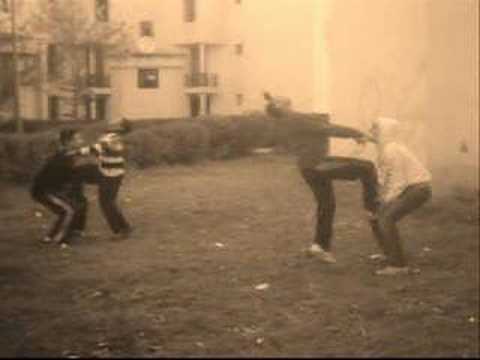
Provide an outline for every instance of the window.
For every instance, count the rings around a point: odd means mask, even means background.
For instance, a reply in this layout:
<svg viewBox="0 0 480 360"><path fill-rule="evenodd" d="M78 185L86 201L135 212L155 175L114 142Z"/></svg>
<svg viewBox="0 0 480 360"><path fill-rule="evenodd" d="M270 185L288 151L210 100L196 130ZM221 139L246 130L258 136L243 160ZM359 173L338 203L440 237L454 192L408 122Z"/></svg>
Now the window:
<svg viewBox="0 0 480 360"><path fill-rule="evenodd" d="M196 15L196 0L184 0L184 21L187 22L191 22L195 21Z"/></svg>
<svg viewBox="0 0 480 360"><path fill-rule="evenodd" d="M152 37L154 36L154 32L153 23L150 21L143 21L141 22L140 23L140 36L143 37Z"/></svg>
<svg viewBox="0 0 480 360"><path fill-rule="evenodd" d="M240 43L235 45L235 53L238 55L242 55L244 50L243 48L243 44Z"/></svg>
<svg viewBox="0 0 480 360"><path fill-rule="evenodd" d="M9 12L9 0L0 0L0 12L5 12L5 13Z"/></svg>
<svg viewBox="0 0 480 360"><path fill-rule="evenodd" d="M96 0L95 4L96 20L101 21L105 22L109 21L109 4L108 0Z"/></svg>
<svg viewBox="0 0 480 360"><path fill-rule="evenodd" d="M237 106L242 106L244 101L244 97L243 94L237 94L236 96L236 100Z"/></svg>
<svg viewBox="0 0 480 360"><path fill-rule="evenodd" d="M58 75L59 59L58 46L55 44L49 44L47 50L47 73L49 77L54 77Z"/></svg>
<svg viewBox="0 0 480 360"><path fill-rule="evenodd" d="M59 97L57 96L49 96L48 99L48 108L49 118L50 120L55 121L59 120L60 104Z"/></svg>
<svg viewBox="0 0 480 360"><path fill-rule="evenodd" d="M159 78L158 69L139 69L138 72L138 87L144 89L158 88L159 86Z"/></svg>

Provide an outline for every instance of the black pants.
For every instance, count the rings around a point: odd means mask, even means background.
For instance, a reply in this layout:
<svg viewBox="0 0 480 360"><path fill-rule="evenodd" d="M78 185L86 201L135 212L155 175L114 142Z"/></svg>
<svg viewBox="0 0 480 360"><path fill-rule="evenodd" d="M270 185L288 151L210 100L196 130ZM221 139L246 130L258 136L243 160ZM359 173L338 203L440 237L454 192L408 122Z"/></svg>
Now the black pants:
<svg viewBox="0 0 480 360"><path fill-rule="evenodd" d="M315 240L324 250L329 251L331 248L331 241L333 234L333 226L336 208L336 202L333 184L333 180L346 180L350 181L361 180L363 191L363 204L365 209L374 213L377 208L377 173L374 165L371 161L342 157L327 157L320 162L316 168L301 169L302 176L310 187L315 197L317 204L317 219Z"/></svg>
<svg viewBox="0 0 480 360"><path fill-rule="evenodd" d="M86 223L88 210L88 204L87 200L83 194L77 195L72 198L75 211L74 217L71 226L71 231L84 231L86 227Z"/></svg>
<svg viewBox="0 0 480 360"><path fill-rule="evenodd" d="M377 214L376 219L371 221L372 230L379 246L386 256L388 265L400 267L406 266L407 263L402 246L400 236L397 227L397 223L402 219L420 207L431 198L432 194L431 184L427 183L422 183L409 186L398 197L387 203L381 206Z"/></svg>
<svg viewBox="0 0 480 360"><path fill-rule="evenodd" d="M38 202L58 216L57 220L53 225L48 233L48 235L54 242L59 243L66 241L72 230L72 225L76 216L76 209L72 199L60 194L52 193L41 193L33 195L34 200ZM77 219L77 226L82 225Z"/></svg>
<svg viewBox="0 0 480 360"><path fill-rule="evenodd" d="M123 176L112 177L104 176L99 170L97 165L92 164L88 164L77 167L77 176L81 179L83 183L90 184L94 184L98 186L98 197L101 210L113 233L118 233L131 230L129 225L117 204L117 196L123 180Z"/></svg>

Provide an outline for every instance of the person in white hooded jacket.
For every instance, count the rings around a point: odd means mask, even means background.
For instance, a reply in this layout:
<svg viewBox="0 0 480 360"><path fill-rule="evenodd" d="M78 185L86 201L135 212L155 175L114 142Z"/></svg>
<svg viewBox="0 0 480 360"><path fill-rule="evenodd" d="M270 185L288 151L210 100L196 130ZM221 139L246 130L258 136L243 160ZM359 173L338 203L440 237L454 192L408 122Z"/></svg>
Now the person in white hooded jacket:
<svg viewBox="0 0 480 360"><path fill-rule="evenodd" d="M399 132L399 122L393 118L380 117L373 122L371 133L377 144L378 156L377 166L379 187L378 192L381 204L376 214L372 214L371 223L373 232L380 247L384 253L387 266L377 271L376 275L395 275L409 272L397 227L399 221L426 203L432 197L431 173L417 158L409 149L396 138Z"/></svg>

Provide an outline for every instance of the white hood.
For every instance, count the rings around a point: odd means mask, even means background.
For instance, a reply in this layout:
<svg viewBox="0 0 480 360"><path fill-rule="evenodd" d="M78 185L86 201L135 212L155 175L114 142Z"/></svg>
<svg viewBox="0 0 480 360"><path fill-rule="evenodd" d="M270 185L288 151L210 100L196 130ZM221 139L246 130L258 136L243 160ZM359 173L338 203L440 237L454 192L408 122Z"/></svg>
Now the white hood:
<svg viewBox="0 0 480 360"><path fill-rule="evenodd" d="M380 117L373 121L373 124L378 127L378 136L377 140L379 145L385 145L398 139L400 132L400 124L398 120L392 118L384 117Z"/></svg>

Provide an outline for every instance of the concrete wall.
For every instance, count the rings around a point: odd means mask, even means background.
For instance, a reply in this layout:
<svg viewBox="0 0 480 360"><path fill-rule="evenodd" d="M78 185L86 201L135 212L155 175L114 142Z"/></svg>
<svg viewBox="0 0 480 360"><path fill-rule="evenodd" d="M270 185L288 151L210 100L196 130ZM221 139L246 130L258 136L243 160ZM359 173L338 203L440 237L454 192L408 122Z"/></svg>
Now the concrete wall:
<svg viewBox="0 0 480 360"><path fill-rule="evenodd" d="M187 98L184 91L184 84L185 68L178 64L178 60L170 60L170 63L163 59L158 60L143 60L143 61L136 59L124 64L112 66L111 79L111 115L113 120L123 117L138 119L166 118L187 116L188 112ZM159 87L155 89L144 89L138 88L138 69L142 67L153 68L159 68Z"/></svg>
<svg viewBox="0 0 480 360"><path fill-rule="evenodd" d="M479 29L479 0L432 0L428 3L429 21L429 46L428 56L430 63L428 70L429 83L428 88L429 97L427 105L429 114L429 132L435 135L430 141L432 148L431 160L437 163L446 162L461 162L467 164L475 164L478 168L479 148ZM459 153L460 144L464 140L469 148L469 153Z"/></svg>
<svg viewBox="0 0 480 360"><path fill-rule="evenodd" d="M314 83L312 72L314 66L312 29L313 19L313 5L315 0L242 0L242 6L241 33L243 37L244 48L243 63L240 69L243 79L242 83L245 99L245 107L252 109L261 109L263 105L262 91L266 90L292 98L296 109L304 111L311 111L314 99L312 95Z"/></svg>
<svg viewBox="0 0 480 360"><path fill-rule="evenodd" d="M315 42L315 110L332 112L335 121L367 129L372 119L379 115L392 116L402 121L404 139L422 159L433 167L456 162L469 162L478 165L478 0L322 0L316 2ZM347 153L353 148L344 141L337 143L336 148ZM466 154L459 152L460 143L464 138L471 151Z"/></svg>

